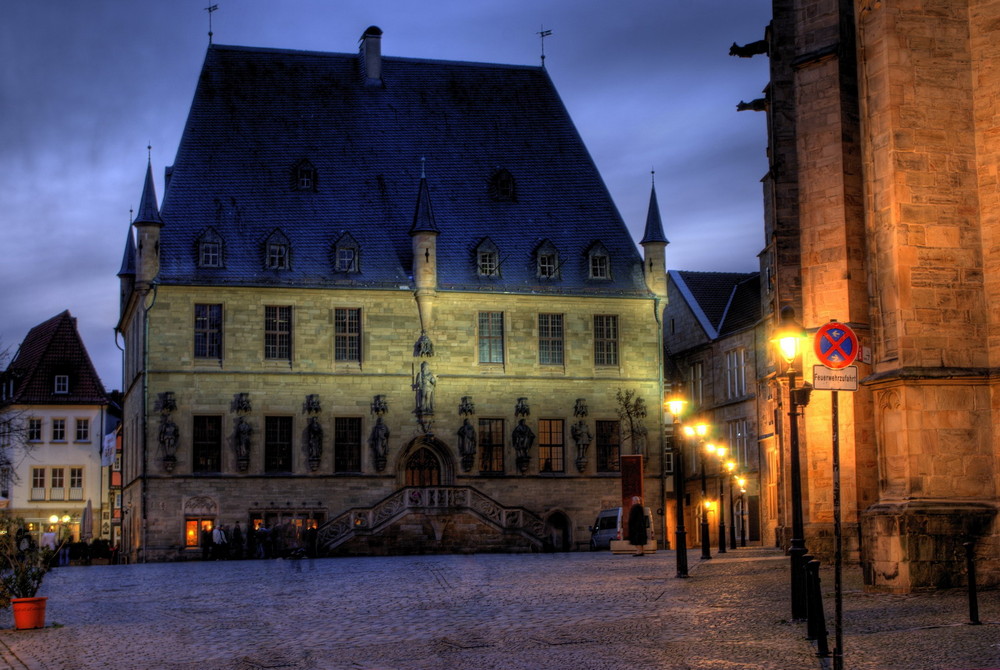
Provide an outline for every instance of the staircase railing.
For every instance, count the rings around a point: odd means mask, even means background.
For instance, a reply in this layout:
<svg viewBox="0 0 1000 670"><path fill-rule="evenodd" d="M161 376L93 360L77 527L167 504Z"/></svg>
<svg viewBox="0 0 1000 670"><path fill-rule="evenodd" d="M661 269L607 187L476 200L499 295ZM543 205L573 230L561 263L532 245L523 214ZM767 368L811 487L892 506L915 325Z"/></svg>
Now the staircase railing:
<svg viewBox="0 0 1000 670"><path fill-rule="evenodd" d="M330 551L359 534L374 535L407 514L430 510L440 510L470 513L499 532L520 535L537 547L543 546L545 535L545 522L536 515L521 507L507 507L471 487L407 487L393 493L370 507L359 507L350 509L320 526L317 535L317 546L326 551Z"/></svg>

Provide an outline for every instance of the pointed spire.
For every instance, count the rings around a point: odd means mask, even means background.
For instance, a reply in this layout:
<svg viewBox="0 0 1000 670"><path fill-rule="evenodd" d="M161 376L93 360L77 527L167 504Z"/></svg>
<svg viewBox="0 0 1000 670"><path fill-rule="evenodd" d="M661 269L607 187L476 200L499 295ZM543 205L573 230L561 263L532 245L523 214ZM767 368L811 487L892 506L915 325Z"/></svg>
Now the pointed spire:
<svg viewBox="0 0 1000 670"><path fill-rule="evenodd" d="M421 159L422 163L421 169L422 173L418 193L417 202L412 225L409 232L411 235L421 232L429 232L438 233L440 232L437 226L433 215L424 167L423 163L424 159Z"/></svg>
<svg viewBox="0 0 1000 670"><path fill-rule="evenodd" d="M670 244L665 236L657 200L654 182L651 186L651 193L648 214L644 234L639 244L656 243ZM651 173L655 175L655 171Z"/></svg>
<svg viewBox="0 0 1000 670"><path fill-rule="evenodd" d="M136 247L133 236L131 226L128 230L127 238L121 266L117 276L121 278L128 277L135 277L136 273Z"/></svg>
<svg viewBox="0 0 1000 670"><path fill-rule="evenodd" d="M157 204L155 188L152 172L151 161L151 156L148 160L146 177L140 201L139 210L135 218L134 223L146 223L163 224Z"/></svg>

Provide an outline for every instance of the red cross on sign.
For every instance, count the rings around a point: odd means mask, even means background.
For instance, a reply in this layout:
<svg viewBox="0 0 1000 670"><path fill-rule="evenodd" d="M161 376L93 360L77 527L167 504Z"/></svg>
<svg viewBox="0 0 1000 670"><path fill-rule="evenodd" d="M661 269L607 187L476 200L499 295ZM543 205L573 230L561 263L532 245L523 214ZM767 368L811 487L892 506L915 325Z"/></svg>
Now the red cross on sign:
<svg viewBox="0 0 1000 670"><path fill-rule="evenodd" d="M844 324L831 322L820 327L815 336L814 343L815 353L820 363L831 369L839 369L847 367L853 363L859 352L859 343L856 335L851 328Z"/></svg>

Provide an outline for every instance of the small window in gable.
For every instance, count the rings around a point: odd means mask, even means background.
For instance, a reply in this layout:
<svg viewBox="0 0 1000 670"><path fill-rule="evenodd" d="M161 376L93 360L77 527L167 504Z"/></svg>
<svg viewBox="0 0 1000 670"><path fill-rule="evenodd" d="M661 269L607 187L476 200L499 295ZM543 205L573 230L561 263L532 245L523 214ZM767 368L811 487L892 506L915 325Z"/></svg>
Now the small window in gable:
<svg viewBox="0 0 1000 670"><path fill-rule="evenodd" d="M346 233L334 243L332 251L332 260L334 265L335 271L347 273L356 273L360 272L359 256L359 245L350 233Z"/></svg>
<svg viewBox="0 0 1000 670"><path fill-rule="evenodd" d="M499 251L495 244L489 238L485 238L476 248L476 253L477 275L484 277L500 277L500 272Z"/></svg>
<svg viewBox="0 0 1000 670"><path fill-rule="evenodd" d="M292 181L294 190L305 191L316 191L317 175L315 167L307 160L303 160L297 164L293 170Z"/></svg>
<svg viewBox="0 0 1000 670"><path fill-rule="evenodd" d="M489 180L489 194L491 198L496 201L516 201L516 196L515 182L511 173L507 170L503 168L497 168L491 176Z"/></svg>
<svg viewBox="0 0 1000 670"><path fill-rule="evenodd" d="M265 243L264 254L265 269L280 270L290 269L290 246L288 238L280 231L275 230L267 239Z"/></svg>
<svg viewBox="0 0 1000 670"><path fill-rule="evenodd" d="M65 394L69 393L69 375L55 375L54 382L54 393L59 394Z"/></svg>
<svg viewBox="0 0 1000 670"><path fill-rule="evenodd" d="M612 277L611 273L610 256L605 246L602 243L598 242L591 246L588 252L588 278L593 279L610 280Z"/></svg>
<svg viewBox="0 0 1000 670"><path fill-rule="evenodd" d="M208 228L200 237L197 244L198 264L199 267L223 267L223 246L222 239L214 229Z"/></svg>
<svg viewBox="0 0 1000 670"><path fill-rule="evenodd" d="M559 258L558 253L554 245L546 239L536 250L537 277L541 279L559 279Z"/></svg>

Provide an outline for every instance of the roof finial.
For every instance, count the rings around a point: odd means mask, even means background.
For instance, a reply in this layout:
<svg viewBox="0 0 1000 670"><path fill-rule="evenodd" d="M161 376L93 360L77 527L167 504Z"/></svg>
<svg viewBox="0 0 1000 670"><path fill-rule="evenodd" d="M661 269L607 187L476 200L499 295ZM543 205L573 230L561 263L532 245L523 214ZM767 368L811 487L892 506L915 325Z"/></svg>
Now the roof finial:
<svg viewBox="0 0 1000 670"><path fill-rule="evenodd" d="M425 167L425 163L426 159L422 155L421 160L421 179L425 179L426 178Z"/></svg>
<svg viewBox="0 0 1000 670"><path fill-rule="evenodd" d="M655 188L655 168L651 170L651 183Z"/></svg>
<svg viewBox="0 0 1000 670"><path fill-rule="evenodd" d="M151 143L147 143L148 162L152 163L151 162Z"/></svg>
<svg viewBox="0 0 1000 670"><path fill-rule="evenodd" d="M541 44L541 65L544 69L545 65L544 39L552 34L552 30L548 30L544 29L544 26L540 26L540 30L537 34L540 36Z"/></svg>
<svg viewBox="0 0 1000 670"><path fill-rule="evenodd" d="M218 10L218 4L214 4L207 7L203 9L208 12L209 24L209 30L208 34L209 38L209 43L211 46L213 37L212 24L212 13Z"/></svg>
<svg viewBox="0 0 1000 670"><path fill-rule="evenodd" d="M129 220L130 226L134 219L134 208L130 207L129 212Z"/></svg>

